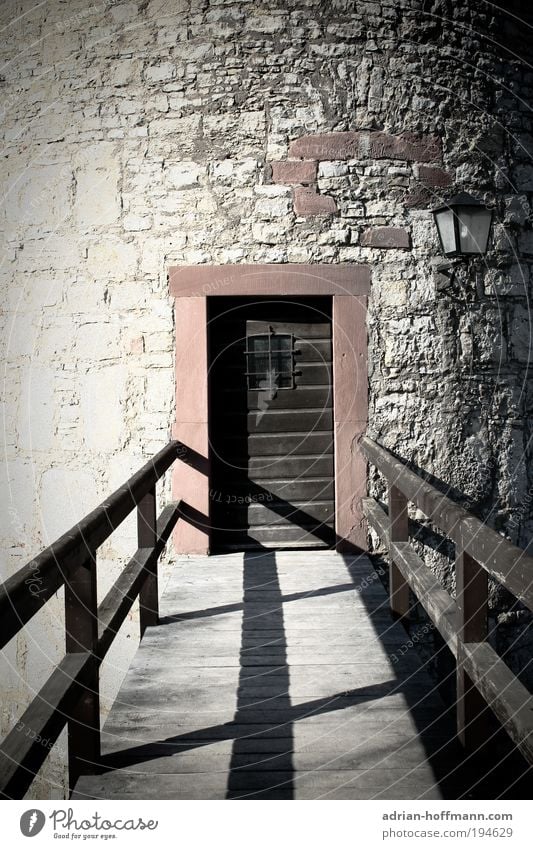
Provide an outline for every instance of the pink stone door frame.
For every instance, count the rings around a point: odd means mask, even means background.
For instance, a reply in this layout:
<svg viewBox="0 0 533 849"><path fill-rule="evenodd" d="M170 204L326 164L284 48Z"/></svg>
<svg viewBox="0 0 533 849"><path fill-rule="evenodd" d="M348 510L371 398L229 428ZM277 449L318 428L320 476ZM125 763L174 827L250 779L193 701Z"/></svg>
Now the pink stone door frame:
<svg viewBox="0 0 533 849"><path fill-rule="evenodd" d="M169 268L170 293L175 299L176 366L176 418L172 435L194 450L197 461L176 461L173 474L173 496L184 503L183 517L178 523L174 537L175 549L181 553L207 554L210 549L210 505L207 298L219 296L251 297L258 296L332 296L333 379L336 521L337 551L366 550L366 530L360 502L366 494L366 463L357 444L367 425L368 401L366 310L371 271L367 266L347 265L311 265L297 264L243 265L179 267Z"/></svg>

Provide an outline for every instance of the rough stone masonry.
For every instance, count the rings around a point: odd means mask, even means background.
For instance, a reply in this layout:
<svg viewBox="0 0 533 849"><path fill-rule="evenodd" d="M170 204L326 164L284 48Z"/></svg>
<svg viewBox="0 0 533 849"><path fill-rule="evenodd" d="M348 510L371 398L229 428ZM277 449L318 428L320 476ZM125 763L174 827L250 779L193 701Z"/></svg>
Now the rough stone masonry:
<svg viewBox="0 0 533 849"><path fill-rule="evenodd" d="M531 313L533 154L531 40L526 3L508 3L504 13L487 1L360 0L129 0L52 0L38 5L6 0L0 7L2 182L3 453L2 570L9 575L107 495L168 440L174 412L173 318L166 277L168 265L254 263L368 263L373 273L368 323L369 347L370 435L445 485L519 545L530 546L533 536ZM474 272L450 287L434 270L441 258L429 209L457 190L467 190L496 207L493 247ZM60 597L14 641L3 662L8 686L2 716L2 733L8 730L63 652ZM104 593L135 546L133 524L127 523L100 552L99 582ZM137 640L133 619L122 631L103 673L104 710L112 699ZM65 758L60 740L35 786L35 796L62 796ZM448 588L454 584L449 561L430 549L432 530L421 526L420 545ZM525 617L500 594L493 598L502 633ZM529 645L514 629L509 660L519 670ZM381 495L384 483L372 475L371 491Z"/></svg>

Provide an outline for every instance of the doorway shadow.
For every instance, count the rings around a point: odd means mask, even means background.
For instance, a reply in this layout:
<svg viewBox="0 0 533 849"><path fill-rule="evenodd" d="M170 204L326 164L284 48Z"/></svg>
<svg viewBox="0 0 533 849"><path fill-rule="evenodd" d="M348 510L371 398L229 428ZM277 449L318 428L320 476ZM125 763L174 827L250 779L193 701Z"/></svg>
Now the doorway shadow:
<svg viewBox="0 0 533 849"><path fill-rule="evenodd" d="M287 657L287 640L284 626L283 599L279 580L275 552L259 554L245 553L243 565L243 594L240 663L236 710L234 720L236 729L263 725L273 709L280 715L276 724L281 744L275 758L275 776L271 780L279 789L283 799L294 799L293 774L293 756L294 740L289 691L290 679ZM259 754L249 753L253 737L241 735L238 731L234 739L229 770L226 798L244 797L266 789L275 794L275 787L265 787L265 762ZM258 687L258 680L263 683L266 675L269 681ZM259 784L257 773L261 769Z"/></svg>

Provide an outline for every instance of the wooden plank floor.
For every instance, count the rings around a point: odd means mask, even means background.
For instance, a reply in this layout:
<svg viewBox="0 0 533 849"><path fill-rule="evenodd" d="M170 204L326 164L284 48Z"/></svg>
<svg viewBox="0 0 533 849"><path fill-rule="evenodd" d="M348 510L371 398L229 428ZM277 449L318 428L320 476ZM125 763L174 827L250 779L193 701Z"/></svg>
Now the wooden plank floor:
<svg viewBox="0 0 533 849"><path fill-rule="evenodd" d="M147 630L103 729L104 773L79 779L73 798L133 799L139 798L190 799L259 798L299 799L442 798L443 779L450 771L449 739L454 733L413 647L394 660L408 639L404 628L390 619L385 591L368 558L328 552L286 552L219 555L207 558L180 558L174 565L161 602L161 625Z"/></svg>

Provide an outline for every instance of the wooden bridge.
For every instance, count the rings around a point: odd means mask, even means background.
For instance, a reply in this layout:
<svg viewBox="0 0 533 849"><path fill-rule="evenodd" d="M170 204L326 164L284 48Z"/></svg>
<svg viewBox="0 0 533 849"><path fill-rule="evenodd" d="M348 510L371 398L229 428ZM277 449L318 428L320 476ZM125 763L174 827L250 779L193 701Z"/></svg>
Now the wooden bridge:
<svg viewBox="0 0 533 849"><path fill-rule="evenodd" d="M168 505L156 522L155 484L178 456L183 459L189 450L179 442L170 444L95 511L5 583L0 599L4 646L64 583L66 655L1 746L0 778L3 797L22 798L49 751L37 740L55 740L68 723L70 780L73 798L233 799L238 798L317 799L521 798L533 759L533 698L487 642L487 575L494 577L531 609L533 605L533 560L451 501L367 437L361 447L389 482L388 514L374 499L366 499L365 512L390 554L390 599L370 558L327 551L263 551L205 557L181 557L173 564L159 601L157 562L176 521L195 520L188 505ZM445 707L407 632L412 599L411 587L457 662L457 710ZM140 599L141 642L105 725L100 729L98 668L137 595ZM409 544L408 501L412 502L456 543L457 599L451 599ZM134 508L138 508L139 548L101 604L96 599L96 550ZM36 571L45 579L40 596L29 594L27 579Z"/></svg>

